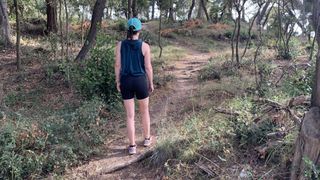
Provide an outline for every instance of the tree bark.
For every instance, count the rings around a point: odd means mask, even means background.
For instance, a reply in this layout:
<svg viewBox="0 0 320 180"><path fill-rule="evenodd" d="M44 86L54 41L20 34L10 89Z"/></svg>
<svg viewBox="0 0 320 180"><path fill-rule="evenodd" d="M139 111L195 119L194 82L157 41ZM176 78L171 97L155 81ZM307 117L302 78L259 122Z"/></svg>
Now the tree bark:
<svg viewBox="0 0 320 180"><path fill-rule="evenodd" d="M173 10L174 12L173 5L173 0L170 0L170 4L169 13L168 20L172 22L174 21L174 14Z"/></svg>
<svg viewBox="0 0 320 180"><path fill-rule="evenodd" d="M137 17L138 16L137 5L137 0L132 0L132 7L131 5L132 11L132 15L133 17Z"/></svg>
<svg viewBox="0 0 320 180"><path fill-rule="evenodd" d="M261 11L257 17L256 20L256 24L257 26L261 25L261 23L263 19L263 18L265 15L268 9L268 8L272 2L272 0L268 0L264 6L263 7Z"/></svg>
<svg viewBox="0 0 320 180"><path fill-rule="evenodd" d="M153 21L154 17L155 11L155 6L156 0L152 0L152 14L151 18Z"/></svg>
<svg viewBox="0 0 320 180"><path fill-rule="evenodd" d="M66 30L66 37L65 35L66 39L66 59L68 62L69 58L69 16L68 11L67 0L64 0L65 11L66 23L66 28L65 26Z"/></svg>
<svg viewBox="0 0 320 180"><path fill-rule="evenodd" d="M206 4L207 1L205 0L201 0L201 2L200 3L203 9L204 14L205 13L207 20L208 21L210 21L210 17L207 10L206 6L207 2Z"/></svg>
<svg viewBox="0 0 320 180"><path fill-rule="evenodd" d="M19 72L21 70L21 66L20 49L20 22L19 17L18 4L17 0L14 0L15 13L16 17L16 35L17 33L16 38L16 54L17 68Z"/></svg>
<svg viewBox="0 0 320 180"><path fill-rule="evenodd" d="M96 35L97 33L97 29L98 23L102 21L103 13L105 7L106 1L107 0L97 0L94 6L93 12L92 16L90 29L84 44L82 48L76 58L75 61L83 60L89 51L92 46L95 42Z"/></svg>
<svg viewBox="0 0 320 180"><path fill-rule="evenodd" d="M160 6L159 10L160 8L159 17L159 24L158 39L158 43L160 50L159 54L159 58L161 58L162 54L162 50L161 37L162 23L162 11Z"/></svg>
<svg viewBox="0 0 320 180"><path fill-rule="evenodd" d="M128 19L132 18L132 0L128 0L127 14L127 19Z"/></svg>
<svg viewBox="0 0 320 180"><path fill-rule="evenodd" d="M9 47L13 46L13 44L11 40L10 30L10 26L8 17L7 8L7 1L5 0L1 0L0 5L0 26L2 30L0 35L2 35L4 42L4 47Z"/></svg>
<svg viewBox="0 0 320 180"><path fill-rule="evenodd" d="M203 19L203 13L202 0L199 0L198 7L197 19Z"/></svg>
<svg viewBox="0 0 320 180"><path fill-rule="evenodd" d="M62 0L59 0L59 14L60 30L60 36L61 52L61 58L64 58L64 43L63 28L62 13Z"/></svg>
<svg viewBox="0 0 320 180"><path fill-rule="evenodd" d="M190 20L192 16L192 13L195 6L195 0L192 0L191 6L190 6L188 14L188 20Z"/></svg>
<svg viewBox="0 0 320 180"><path fill-rule="evenodd" d="M46 0L46 5L47 21L47 33L54 32L55 34L58 30L57 21L57 6L55 0Z"/></svg>
<svg viewBox="0 0 320 180"><path fill-rule="evenodd" d="M311 109L306 114L302 123L299 135L296 141L295 153L292 165L291 176L291 180L302 179L308 179L303 175L305 175L305 171L311 168L306 164L306 160L310 162L311 161L315 167L318 167L320 163L319 157L320 155L320 108L320 72L320 49L318 46L318 52L317 56L316 65L315 81L311 98ZM320 24L319 22L320 14L320 1L314 0L313 5L312 19L313 19L312 23L314 28L317 33L315 37L319 47L320 43L320 35L318 32ZM318 174L312 173L311 177L307 177L313 179L318 179Z"/></svg>

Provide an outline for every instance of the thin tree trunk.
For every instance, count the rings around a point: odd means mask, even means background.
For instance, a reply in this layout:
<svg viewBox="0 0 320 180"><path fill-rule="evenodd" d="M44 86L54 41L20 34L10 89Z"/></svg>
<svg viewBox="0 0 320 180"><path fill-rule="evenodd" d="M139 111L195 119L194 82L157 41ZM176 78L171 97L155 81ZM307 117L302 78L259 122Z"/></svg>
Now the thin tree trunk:
<svg viewBox="0 0 320 180"><path fill-rule="evenodd" d="M76 58L75 61L83 60L95 42L96 35L97 33L97 29L98 23L102 21L103 13L105 7L106 1L107 0L97 0L94 6L93 12L92 16L90 29L84 44L82 48Z"/></svg>
<svg viewBox="0 0 320 180"><path fill-rule="evenodd" d="M242 60L245 55L251 41L251 32L255 21L259 14L260 14L261 6L259 6L259 8L257 12L253 18L250 24L248 32L248 40L247 40L245 48L241 57Z"/></svg>
<svg viewBox="0 0 320 180"><path fill-rule="evenodd" d="M268 0L263 7L261 11L257 17L256 22L257 27L260 23L261 26L261 23L263 19L263 18L265 15L268 9L268 8L270 5L272 1L273 0Z"/></svg>
<svg viewBox="0 0 320 180"><path fill-rule="evenodd" d="M267 13L266 17L262 24L262 27L265 27L266 23L267 23L270 16L272 10L274 6L275 2L273 2Z"/></svg>
<svg viewBox="0 0 320 180"><path fill-rule="evenodd" d="M207 19L207 21L210 21L210 17L207 10L206 5L206 0L201 0L201 2L200 2L202 7Z"/></svg>
<svg viewBox="0 0 320 180"><path fill-rule="evenodd" d="M133 17L137 17L138 16L137 5L137 0L132 0L132 7L131 5L132 11L132 15Z"/></svg>
<svg viewBox="0 0 320 180"><path fill-rule="evenodd" d="M152 0L152 19L151 17L152 21L154 18L155 10L155 6L156 0Z"/></svg>
<svg viewBox="0 0 320 180"><path fill-rule="evenodd" d="M7 1L5 0L1 0L0 5L0 19L1 17L0 24L1 29L2 27L2 31L1 33L3 37L4 43L4 47L12 47L13 45L12 40L11 42L10 27L9 20L7 12Z"/></svg>
<svg viewBox="0 0 320 180"><path fill-rule="evenodd" d="M60 29L60 36L61 40L60 38L61 48L61 57L63 60L64 56L64 43L63 28L62 13L62 3L61 1L63 0L59 0L59 13Z"/></svg>
<svg viewBox="0 0 320 180"><path fill-rule="evenodd" d="M130 19L132 16L132 0L128 0L127 14L127 19Z"/></svg>
<svg viewBox="0 0 320 180"><path fill-rule="evenodd" d="M192 0L191 6L190 6L188 14L188 20L190 20L192 16L192 13L195 6L195 0Z"/></svg>
<svg viewBox="0 0 320 180"><path fill-rule="evenodd" d="M161 26L162 22L162 11L160 6L159 19L159 24L158 39L158 43L160 50L159 54L159 58L161 58L162 54L162 49L161 40L161 36L162 24Z"/></svg>
<svg viewBox="0 0 320 180"><path fill-rule="evenodd" d="M232 65L234 63L234 59L235 53L234 54L235 51L234 46L235 36L237 29L238 25L237 27L237 20L232 19L234 22L234 27L232 36L231 45L232 52L231 59Z"/></svg>
<svg viewBox="0 0 320 180"><path fill-rule="evenodd" d="M66 39L66 59L68 62L69 58L69 16L68 11L67 0L64 0L65 11L66 21L66 37L65 35Z"/></svg>
<svg viewBox="0 0 320 180"><path fill-rule="evenodd" d="M81 28L80 26L81 30L81 44L83 44L84 38L84 26L83 28L84 24L84 20L85 10L85 6L84 5L82 6L83 8L81 20Z"/></svg>
<svg viewBox="0 0 320 180"><path fill-rule="evenodd" d="M168 20L171 22L175 21L174 20L174 14L173 10L174 12L173 5L173 0L170 0L170 4L169 13Z"/></svg>
<svg viewBox="0 0 320 180"><path fill-rule="evenodd" d="M197 17L199 19L203 19L203 13L202 0L199 0L198 6L198 10Z"/></svg>
<svg viewBox="0 0 320 180"><path fill-rule="evenodd" d="M16 35L17 33L16 38L16 54L17 68L19 72L22 69L21 66L20 49L20 22L19 17L18 4L17 0L14 0L15 13L16 17Z"/></svg>
<svg viewBox="0 0 320 180"><path fill-rule="evenodd" d="M236 58L237 66L241 65L240 64L239 48L240 37L241 21L241 12L242 11L238 10L237 26L237 33L236 48Z"/></svg>
<svg viewBox="0 0 320 180"><path fill-rule="evenodd" d="M47 18L47 33L54 32L55 34L58 30L57 21L57 9L56 5L57 6L55 1L53 0L46 0L46 4Z"/></svg>

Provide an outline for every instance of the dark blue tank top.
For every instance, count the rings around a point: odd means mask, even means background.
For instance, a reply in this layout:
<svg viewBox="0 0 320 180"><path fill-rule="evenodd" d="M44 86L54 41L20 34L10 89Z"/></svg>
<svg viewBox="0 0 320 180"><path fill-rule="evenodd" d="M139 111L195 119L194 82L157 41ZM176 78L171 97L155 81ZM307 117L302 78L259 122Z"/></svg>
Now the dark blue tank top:
<svg viewBox="0 0 320 180"><path fill-rule="evenodd" d="M145 75L144 56L142 53L142 40L123 40L121 44L121 73L120 71L121 76L140 76Z"/></svg>

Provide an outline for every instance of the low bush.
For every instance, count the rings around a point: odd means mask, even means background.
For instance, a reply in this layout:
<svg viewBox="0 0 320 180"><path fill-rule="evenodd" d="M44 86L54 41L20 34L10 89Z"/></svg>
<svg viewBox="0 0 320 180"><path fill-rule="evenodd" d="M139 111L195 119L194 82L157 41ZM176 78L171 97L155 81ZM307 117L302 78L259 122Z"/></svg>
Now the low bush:
<svg viewBox="0 0 320 180"><path fill-rule="evenodd" d="M202 81L218 79L219 81L221 78L221 70L217 68L214 64L212 60L209 60L208 64L203 68L199 71L198 80Z"/></svg>
<svg viewBox="0 0 320 180"><path fill-rule="evenodd" d="M118 98L118 93L116 89L115 81L114 66L114 44L115 44L114 40L109 37L100 34L97 38L96 46L90 51L90 57L84 62L83 66L77 67L73 75L73 79L74 83L84 97L90 99L95 96L101 97L107 102L115 102Z"/></svg>
<svg viewBox="0 0 320 180"><path fill-rule="evenodd" d="M77 164L81 160L88 159L91 155L99 153L99 148L103 143L104 139L109 131L104 128L107 120L99 116L99 112L103 107L103 102L99 98L85 103L74 112L62 115L57 114L47 118L39 120L39 122L32 121L23 117L16 119L10 118L1 120L0 137L0 179L37 179L49 173L55 173L60 174L68 167Z"/></svg>

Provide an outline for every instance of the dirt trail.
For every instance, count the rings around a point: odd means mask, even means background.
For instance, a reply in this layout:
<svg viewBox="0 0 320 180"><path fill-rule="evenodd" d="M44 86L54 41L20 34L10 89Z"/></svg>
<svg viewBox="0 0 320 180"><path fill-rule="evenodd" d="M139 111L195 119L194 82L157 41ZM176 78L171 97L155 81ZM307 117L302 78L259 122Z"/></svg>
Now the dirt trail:
<svg viewBox="0 0 320 180"><path fill-rule="evenodd" d="M150 179L148 178L157 179L154 175L154 173L149 174L139 173L139 167L134 164L120 171L113 171L127 165L130 162L134 162L142 158L152 152L153 147L147 148L141 147L142 141L140 123L137 119L136 127L137 143L138 147L137 149L138 153L132 156L128 156L126 146L128 143L126 136L126 130L122 129L120 137L107 145L109 154L97 160L93 160L88 163L74 169L73 169L66 173L65 179ZM175 76L175 80L170 87L170 94L155 103L152 104L150 109L151 115L151 123L152 135L158 136L156 131L158 123L168 118L168 109L172 110L176 107L180 107L185 98L188 97L193 90L198 87L197 78L197 72L208 60L214 54L206 53L201 53L180 45L177 46L187 49L188 54L183 60L175 61L165 73L169 73Z"/></svg>

